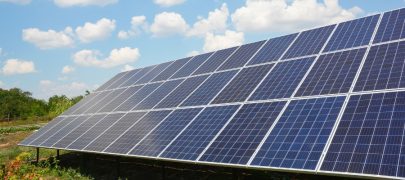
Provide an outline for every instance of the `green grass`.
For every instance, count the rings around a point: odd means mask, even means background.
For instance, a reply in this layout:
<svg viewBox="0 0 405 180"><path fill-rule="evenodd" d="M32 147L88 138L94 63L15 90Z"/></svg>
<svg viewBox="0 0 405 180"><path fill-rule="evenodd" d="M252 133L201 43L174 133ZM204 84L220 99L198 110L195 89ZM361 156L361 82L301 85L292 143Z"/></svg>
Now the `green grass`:
<svg viewBox="0 0 405 180"><path fill-rule="evenodd" d="M10 127L25 125L34 125L46 123L50 121L51 119L52 118L44 117L46 118L34 119L19 120L5 121L0 121L0 126L1 128Z"/></svg>

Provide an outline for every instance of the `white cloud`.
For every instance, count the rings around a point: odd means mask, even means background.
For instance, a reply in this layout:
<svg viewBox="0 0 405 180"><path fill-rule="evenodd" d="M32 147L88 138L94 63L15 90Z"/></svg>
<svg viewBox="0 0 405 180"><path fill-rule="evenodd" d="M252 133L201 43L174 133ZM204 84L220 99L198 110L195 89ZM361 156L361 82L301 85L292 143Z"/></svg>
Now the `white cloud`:
<svg viewBox="0 0 405 180"><path fill-rule="evenodd" d="M358 7L354 7L349 9L345 9L340 6L338 0L324 0L323 2L319 2L316 0L247 0L245 6L237 9L231 16L233 24L238 31L277 31L281 32L290 31L295 31L304 28L334 23L347 20L352 19L363 11Z"/></svg>
<svg viewBox="0 0 405 180"><path fill-rule="evenodd" d="M142 30L146 30L148 29L148 25L146 21L146 17L144 16L133 16L131 19L131 29L127 31L120 31L118 34L118 38L123 39L127 39L129 38L140 34Z"/></svg>
<svg viewBox="0 0 405 180"><path fill-rule="evenodd" d="M98 40L104 39L110 36L110 34L114 31L116 26L115 21L116 20L112 20L105 18L103 18L94 23L87 22L82 26L77 27L75 31L80 41L87 43Z"/></svg>
<svg viewBox="0 0 405 180"><path fill-rule="evenodd" d="M82 50L74 54L73 57L75 63L82 66L89 66L105 68L109 68L125 64L134 62L140 57L140 53L138 49L139 48L135 48L126 47L118 49L113 49L108 57L104 58L100 58L102 54L98 51L94 50Z"/></svg>
<svg viewBox="0 0 405 180"><path fill-rule="evenodd" d="M184 3L186 1L184 0L154 0L154 3L160 5L158 6L168 7Z"/></svg>
<svg viewBox="0 0 405 180"><path fill-rule="evenodd" d="M17 4L22 5L26 5L30 3L32 1L30 0L0 0L0 2L5 2Z"/></svg>
<svg viewBox="0 0 405 180"><path fill-rule="evenodd" d="M69 97L78 96L78 95L82 95L84 94L86 90L90 90L94 89L93 86L82 82L75 82L65 83L55 82L48 80L41 80L39 83L40 94L37 96L44 99L48 99L50 97L54 95L65 95Z"/></svg>
<svg viewBox="0 0 405 180"><path fill-rule="evenodd" d="M72 72L75 71L75 68L71 66L64 66L62 69L62 74L67 74Z"/></svg>
<svg viewBox="0 0 405 180"><path fill-rule="evenodd" d="M121 72L129 71L134 69L136 68L132 66L127 64L127 65L124 66L121 70Z"/></svg>
<svg viewBox="0 0 405 180"><path fill-rule="evenodd" d="M237 32L228 30L222 35L216 35L212 33L207 33L205 37L205 40L203 48L204 51L207 52L213 51L230 47L242 45L244 41L244 33L242 32Z"/></svg>
<svg viewBox="0 0 405 180"><path fill-rule="evenodd" d="M172 12L163 12L161 13L156 15L154 19L154 21L150 28L150 30L153 34L156 37L167 36L177 34L185 34L189 27L188 25L180 14Z"/></svg>
<svg viewBox="0 0 405 180"><path fill-rule="evenodd" d="M41 86L48 86L52 84L53 83L49 80L41 80L40 83Z"/></svg>
<svg viewBox="0 0 405 180"><path fill-rule="evenodd" d="M111 4L117 3L119 1L117 0L54 0L54 2L57 6L62 7L80 6L87 6L92 5L101 6L105 6Z"/></svg>
<svg viewBox="0 0 405 180"><path fill-rule="evenodd" d="M74 41L72 37L73 36L72 29L71 27L66 27L65 30L57 32L57 31L50 29L47 31L42 31L36 28L32 28L24 29L23 28L22 35L23 40L29 42L33 44L41 49L49 49L65 47L70 47L74 45Z"/></svg>
<svg viewBox="0 0 405 180"><path fill-rule="evenodd" d="M192 51L188 53L187 54L186 56L190 57L191 56L195 56L201 53L198 52L200 51L193 50L195 51Z"/></svg>
<svg viewBox="0 0 405 180"><path fill-rule="evenodd" d="M21 74L32 73L36 71L35 68L34 64L32 61L28 61L16 59L7 59L2 69L2 74L7 75Z"/></svg>
<svg viewBox="0 0 405 180"><path fill-rule="evenodd" d="M199 19L187 33L187 36L204 36L206 33L211 32L215 32L219 33L220 32L224 32L227 28L227 20L229 15L229 11L226 4L222 4L222 5L220 9L216 9L213 11L209 12L208 17L205 19L200 17Z"/></svg>

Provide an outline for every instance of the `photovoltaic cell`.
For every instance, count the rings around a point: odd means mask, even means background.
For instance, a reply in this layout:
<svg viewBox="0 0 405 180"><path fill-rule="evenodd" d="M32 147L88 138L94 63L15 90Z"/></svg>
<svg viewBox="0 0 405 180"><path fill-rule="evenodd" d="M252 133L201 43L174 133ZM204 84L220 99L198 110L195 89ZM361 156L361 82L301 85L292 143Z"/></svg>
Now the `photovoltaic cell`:
<svg viewBox="0 0 405 180"><path fill-rule="evenodd" d="M94 151L102 151L111 143L116 139L123 133L139 120L147 113L145 112L136 112L132 113L129 113L125 115L120 119L113 125L108 128L104 133L88 145L85 149L85 150Z"/></svg>
<svg viewBox="0 0 405 180"><path fill-rule="evenodd" d="M127 99L120 105L113 111L128 111L132 109L140 102L146 97L154 91L161 85L164 83L152 83L154 84L149 84L145 85L138 91Z"/></svg>
<svg viewBox="0 0 405 180"><path fill-rule="evenodd" d="M269 65L265 65L247 68L241 70L236 76L221 92L218 96L214 99L213 104L225 103L243 101L247 98L253 90L264 77L270 70L273 65L274 64L267 64Z"/></svg>
<svg viewBox="0 0 405 180"><path fill-rule="evenodd" d="M331 26L327 26L311 30L305 31L300 34L292 45L286 53L282 59L286 59L303 56L308 55L317 54L319 53L329 37L336 25L329 25Z"/></svg>
<svg viewBox="0 0 405 180"><path fill-rule="evenodd" d="M136 69L134 70L128 71L123 77L114 82L107 88L105 90L113 89L121 87L121 85L127 81L128 81L134 76L138 73L141 72L142 69ZM135 76L134 78L136 78Z"/></svg>
<svg viewBox="0 0 405 180"><path fill-rule="evenodd" d="M142 85L138 85L140 86L136 86L130 87L124 91L124 92L119 95L113 100L107 104L100 110L97 112L111 112L115 109L126 100L133 95L136 94L137 91L142 88Z"/></svg>
<svg viewBox="0 0 405 180"><path fill-rule="evenodd" d="M164 98L175 89L178 85L184 81L184 79L179 79L177 80L167 81L164 83L157 89L142 101L134 108L134 110L138 110L151 109Z"/></svg>
<svg viewBox="0 0 405 180"><path fill-rule="evenodd" d="M95 97L100 93L98 92L94 92L96 93L92 93L86 96L81 100L73 106L69 108L69 109L62 113L61 115L69 115L74 114L74 112L78 109L83 108L81 107L87 104L87 103L91 103L90 102L95 100Z"/></svg>
<svg viewBox="0 0 405 180"><path fill-rule="evenodd" d="M191 60L172 76L171 75L171 79L179 78L188 76L191 74L207 60L213 53L211 53L213 52L209 53L198 55L192 58Z"/></svg>
<svg viewBox="0 0 405 180"><path fill-rule="evenodd" d="M52 146L52 147L59 148L65 148L73 142L83 134L94 125L96 124L107 115L103 114L100 114L102 115L93 115L91 116L87 119L78 127L65 136Z"/></svg>
<svg viewBox="0 0 405 180"><path fill-rule="evenodd" d="M405 28L405 9L400 9L393 11L384 13L384 14L381 21L376 35L374 39L373 43L377 43L384 42L401 39L405 37L405 32L404 34Z"/></svg>
<svg viewBox="0 0 405 180"><path fill-rule="evenodd" d="M276 65L270 73L256 90L249 100L261 100L281 98L286 98L291 97L293 93L313 62L315 57L306 58L292 61L281 62Z"/></svg>
<svg viewBox="0 0 405 180"><path fill-rule="evenodd" d="M405 56L405 41L401 41L403 42L399 42L375 46L371 47L360 74L355 86L354 91L363 91L372 90L387 89L405 87L405 73L404 75L405 66L404 68L405 62L404 60Z"/></svg>
<svg viewBox="0 0 405 180"><path fill-rule="evenodd" d="M34 146L38 146L46 140L51 136L75 119L77 117L67 117L62 120L59 122L45 132L41 133L41 135L39 136L31 142L30 141L29 145Z"/></svg>
<svg viewBox="0 0 405 180"><path fill-rule="evenodd" d="M86 114L99 112L103 107L107 105L118 96L125 91L126 88L124 88L120 89L114 90L102 99L95 104L93 105L87 110L83 113L87 113Z"/></svg>
<svg viewBox="0 0 405 180"><path fill-rule="evenodd" d="M197 118L182 132L180 136L176 138L173 142L164 152L161 157L176 159L196 160L198 156L226 123L236 111L240 105L234 105L232 106L228 106L208 107L201 112Z"/></svg>
<svg viewBox="0 0 405 180"><path fill-rule="evenodd" d="M140 72L138 72L121 84L120 87L123 87L135 85L139 80L154 68L156 66L150 66L143 68L138 71Z"/></svg>
<svg viewBox="0 0 405 180"><path fill-rule="evenodd" d="M344 22L339 24L324 50L324 52L332 51L367 45L369 44L371 38L377 23L380 15L373 15L375 16L370 16L350 21Z"/></svg>
<svg viewBox="0 0 405 180"><path fill-rule="evenodd" d="M185 80L172 92L166 97L158 104L154 107L154 109L163 108L167 108L176 107L190 95L195 89L196 88L209 76L207 75L201 75L203 76L190 77Z"/></svg>
<svg viewBox="0 0 405 180"><path fill-rule="evenodd" d="M34 140L42 135L46 132L51 129L59 123L65 118L62 117L57 117L51 121L43 127L29 136L21 142L18 144L23 145L28 145Z"/></svg>
<svg viewBox="0 0 405 180"><path fill-rule="evenodd" d="M404 139L405 135L405 92L393 92L389 93L369 94L351 96L326 155L320 170L327 171L357 173L379 175L405 177L405 143Z"/></svg>
<svg viewBox="0 0 405 180"><path fill-rule="evenodd" d="M75 110L70 113L70 115L75 115L82 114L86 111L90 109L93 105L97 104L97 103L105 98L111 93L112 93L113 90L109 90L107 91L103 91L96 94L95 95L93 98L86 103L83 104Z"/></svg>
<svg viewBox="0 0 405 180"><path fill-rule="evenodd" d="M128 72L122 72L116 75L105 83L99 87L94 91L97 91L95 92L100 91L104 90L110 86L116 81L122 78L125 74L130 73Z"/></svg>
<svg viewBox="0 0 405 180"><path fill-rule="evenodd" d="M315 95L328 94L347 93L352 85L354 79L365 53L366 49L362 48L363 49L358 49L328 54L320 56L316 63L300 87L295 96L304 96Z"/></svg>
<svg viewBox="0 0 405 180"><path fill-rule="evenodd" d="M189 57L187 58L185 58L174 61L173 63L156 77L151 81L153 82L166 80L168 79L173 75L187 63L191 58Z"/></svg>
<svg viewBox="0 0 405 180"><path fill-rule="evenodd" d="M135 83L137 84L142 84L147 83L153 79L163 71L170 66L172 62L166 62L168 63L163 63L155 66L153 69L140 79Z"/></svg>
<svg viewBox="0 0 405 180"><path fill-rule="evenodd" d="M256 42L248 44L243 45L232 55L222 64L218 70L223 70L241 67L245 65L251 58L259 49L266 41L258 41L260 42Z"/></svg>
<svg viewBox="0 0 405 180"><path fill-rule="evenodd" d="M188 106L205 105L209 103L219 92L234 76L238 71L236 70L231 70L233 71L228 71L224 72L216 73L212 75L194 92L180 105L182 106Z"/></svg>
<svg viewBox="0 0 405 180"><path fill-rule="evenodd" d="M312 99L299 100L291 101L287 108L272 130L250 165L277 167L299 169L304 169L315 170L316 167L339 114L341 108L345 99L345 95L339 97L335 97Z"/></svg>
<svg viewBox="0 0 405 180"><path fill-rule="evenodd" d="M271 102L269 103L263 103L247 104L242 107L235 116L209 147L205 153L201 157L198 161L204 161L237 164L246 164L264 137L266 133L270 128L284 106L286 102Z"/></svg>
<svg viewBox="0 0 405 180"><path fill-rule="evenodd" d="M106 116L95 124L66 148L70 149L74 149L81 150L84 148L91 142L96 138L115 122L121 118L124 114L125 113L119 113L115 114L110 114Z"/></svg>
<svg viewBox="0 0 405 180"><path fill-rule="evenodd" d="M197 114L203 109L201 108L192 108L190 109L182 109L176 110L165 119L161 124L142 140L140 144L136 146L129 154L135 155L152 156L157 156L171 141L173 139L181 132L188 123L192 121Z"/></svg>
<svg viewBox="0 0 405 180"><path fill-rule="evenodd" d="M284 52L286 51L289 46L294 40L298 34L299 33L295 33L295 34L288 35L270 39L266 43L254 57L249 61L248 65L251 65L265 63L279 60Z"/></svg>
<svg viewBox="0 0 405 180"><path fill-rule="evenodd" d="M140 140L152 130L160 123L164 120L167 115L171 112L171 110L167 110L165 111L154 111L150 112L147 114L141 119L133 124L127 131L104 150L104 152L127 154L135 145L139 143Z"/></svg>
<svg viewBox="0 0 405 180"><path fill-rule="evenodd" d="M233 47L231 48L225 49L216 51L212 56L193 73L193 75L208 73L213 72L233 53L237 48L238 47Z"/></svg>

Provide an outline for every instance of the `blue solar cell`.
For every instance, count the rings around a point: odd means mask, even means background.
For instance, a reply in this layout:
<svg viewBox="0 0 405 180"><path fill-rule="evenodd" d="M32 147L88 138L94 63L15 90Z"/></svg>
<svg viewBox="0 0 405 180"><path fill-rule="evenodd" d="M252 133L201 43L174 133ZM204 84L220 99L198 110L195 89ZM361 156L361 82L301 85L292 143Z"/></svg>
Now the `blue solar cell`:
<svg viewBox="0 0 405 180"><path fill-rule="evenodd" d="M303 56L308 55L317 54L319 53L329 37L336 25L329 25L331 26L327 26L311 30L305 31L300 34L292 45L285 54L282 59L286 59Z"/></svg>
<svg viewBox="0 0 405 180"><path fill-rule="evenodd" d="M400 9L393 11L384 13L377 32L374 39L373 43L377 43L384 42L401 39L405 37L405 32L404 34L405 28L405 9Z"/></svg>
<svg viewBox="0 0 405 180"><path fill-rule="evenodd" d="M129 154L135 155L152 156L158 156L160 153L186 126L188 124L193 120L202 109L203 108L193 108L189 109L182 109L176 110L172 113L159 125L138 144Z"/></svg>
<svg viewBox="0 0 405 180"><path fill-rule="evenodd" d="M125 74L129 73L128 71L126 72L122 72L116 75L105 83L96 89L95 92L104 90L108 88L110 86L116 81L117 81L123 77L125 76Z"/></svg>
<svg viewBox="0 0 405 180"><path fill-rule="evenodd" d="M38 130L28 137L18 144L23 145L28 145L34 140L39 137L58 124L65 118L63 117L57 117L51 121L43 127Z"/></svg>
<svg viewBox="0 0 405 180"><path fill-rule="evenodd" d="M136 84L142 84L150 82L153 79L157 76L172 64L172 62L167 62L165 63L164 63L157 65L150 71L144 76L135 83Z"/></svg>
<svg viewBox="0 0 405 180"><path fill-rule="evenodd" d="M67 147L67 149L72 149L81 150L84 148L96 138L100 135L109 127L115 122L121 118L124 114L125 113L118 113L116 114L110 114L106 116L102 119L100 120L90 128L83 134Z"/></svg>
<svg viewBox="0 0 405 180"><path fill-rule="evenodd" d="M156 66L149 66L144 68L143 68L138 71L140 72L138 72L126 80L126 81L119 85L119 87L122 87L131 86L137 83L137 81L138 81L149 72Z"/></svg>
<svg viewBox="0 0 405 180"><path fill-rule="evenodd" d="M330 135L345 99L344 95L339 97L334 97L313 99L299 100L291 101L287 108L276 124L253 160L251 165L276 167L315 170L315 169Z"/></svg>
<svg viewBox="0 0 405 180"><path fill-rule="evenodd" d="M51 136L56 133L56 132L64 127L76 118L77 117L65 117L67 118L62 118L64 119L59 121L61 122L59 122L52 127L47 130L47 131L42 133L35 139L30 142L29 145L34 146L38 146L46 140Z"/></svg>
<svg viewBox="0 0 405 180"><path fill-rule="evenodd" d="M218 96L214 99L213 104L225 103L234 102L244 101L251 94L253 90L258 84L265 76L270 70L272 68L273 64L267 64L269 65L265 65L253 67L242 69L230 83L225 87Z"/></svg>
<svg viewBox="0 0 405 180"><path fill-rule="evenodd" d="M72 131L70 132L64 137L57 142L51 147L60 148L65 148L73 142L83 134L95 124L96 124L107 115L103 114L101 115L93 115L91 116L87 119L78 127Z"/></svg>
<svg viewBox="0 0 405 180"><path fill-rule="evenodd" d="M203 110L193 122L182 132L180 136L176 138L164 152L161 157L176 159L196 160L198 156L226 123L236 111L240 105L234 105L232 106L227 106L209 107Z"/></svg>
<svg viewBox="0 0 405 180"><path fill-rule="evenodd" d="M225 49L216 51L212 56L193 73L193 75L208 73L213 72L230 56L237 48L238 47L233 47L231 48Z"/></svg>
<svg viewBox="0 0 405 180"><path fill-rule="evenodd" d="M199 161L219 162L223 163L242 164L246 164L264 137L266 133L272 125L283 108L286 102L271 102L269 103L265 103L247 104L242 107L231 121L217 137L207 150L201 157Z"/></svg>
<svg viewBox="0 0 405 180"><path fill-rule="evenodd" d="M218 70L223 70L241 67L245 65L251 58L260 48L266 41L258 41L260 42L256 42L248 44L243 45L232 55L222 64Z"/></svg>
<svg viewBox="0 0 405 180"><path fill-rule="evenodd" d="M299 33L295 33L295 34L288 35L270 39L266 43L254 57L249 61L248 65L251 65L265 63L279 60L283 54L294 40L298 34Z"/></svg>
<svg viewBox="0 0 405 180"><path fill-rule="evenodd" d="M172 111L168 110L165 110L167 111L154 111L150 112L147 114L141 119L137 121L134 121L133 125L121 136L118 138L103 151L105 152L127 154L134 146L140 142L145 135L146 135L164 120L167 115Z"/></svg>
<svg viewBox="0 0 405 180"><path fill-rule="evenodd" d="M113 91L107 95L101 99L101 100L96 103L91 105L87 110L82 113L84 113L86 114L99 112L103 107L107 105L118 96L125 91L126 88L122 88L122 89L111 90Z"/></svg>
<svg viewBox="0 0 405 180"><path fill-rule="evenodd" d="M142 69L136 69L134 70L128 71L123 77L114 82L107 88L105 90L113 89L121 87L121 85L127 81L138 73L141 72Z"/></svg>
<svg viewBox="0 0 405 180"><path fill-rule="evenodd" d="M190 77L185 80L172 92L154 107L154 109L163 108L167 108L176 107L190 95L195 89L196 88L206 79L207 79L208 75L201 75L203 76Z"/></svg>
<svg viewBox="0 0 405 180"><path fill-rule="evenodd" d="M405 135L405 92L392 92L390 93L367 94L351 96L343 115L340 121L324 160L321 166L321 170L337 172L344 172L392 176L405 177L405 143L404 139Z"/></svg>
<svg viewBox="0 0 405 180"><path fill-rule="evenodd" d="M135 94L139 90L144 86L140 85L139 86L135 86L127 88L124 92L119 95L114 99L110 102L108 103L102 108L97 112L110 112L117 108L117 107L130 97Z"/></svg>
<svg viewBox="0 0 405 180"><path fill-rule="evenodd" d="M213 52L209 53L198 55L194 57L185 65L174 74L170 79L172 79L184 77L188 76L191 74L205 62L213 53L211 53Z"/></svg>
<svg viewBox="0 0 405 180"><path fill-rule="evenodd" d="M405 63L404 59L405 55L405 41L387 44L376 46L371 47L360 74L355 86L354 91L362 91L383 89L387 89L405 87L405 76L404 72L405 68Z"/></svg>
<svg viewBox="0 0 405 180"><path fill-rule="evenodd" d="M238 71L236 70L232 70L234 71L229 71L212 74L203 84L184 101L181 105L182 106L188 106L205 105L209 103L219 92L232 78Z"/></svg>
<svg viewBox="0 0 405 180"><path fill-rule="evenodd" d="M87 104L95 101L98 94L102 93L100 92L94 92L96 93L92 93L86 96L80 101L73 106L71 107L60 115L68 115L75 114L75 111L81 108Z"/></svg>
<svg viewBox="0 0 405 180"><path fill-rule="evenodd" d="M344 22L339 24L324 50L324 52L332 51L349 48L361 46L370 44L369 43L377 23L380 15L373 15L375 16L370 16L350 21Z"/></svg>
<svg viewBox="0 0 405 180"><path fill-rule="evenodd" d="M167 81L164 83L152 93L137 105L136 106L134 109L134 110L138 110L151 109L158 103L175 89L177 89L175 88L185 80L183 79L179 79L177 80Z"/></svg>
<svg viewBox="0 0 405 180"><path fill-rule="evenodd" d="M189 57L187 58L185 58L174 61L170 66L163 71L157 76L151 81L153 82L166 80L168 79L173 75L187 63L191 58Z"/></svg>
<svg viewBox="0 0 405 180"><path fill-rule="evenodd" d="M363 49L358 49L334 53L323 55L319 58L314 66L300 87L295 96L302 96L317 95L326 94L347 93L352 85L353 81L365 54L366 48L361 48Z"/></svg>
<svg viewBox="0 0 405 180"><path fill-rule="evenodd" d="M104 133L88 145L85 149L85 150L94 151L102 151L111 143L115 140L128 129L137 121L141 119L146 113L147 112L136 112L132 113L129 113L125 115L114 124L109 127Z"/></svg>
<svg viewBox="0 0 405 180"><path fill-rule="evenodd" d="M132 109L146 97L154 91L164 83L152 83L154 84L149 84L145 85L138 91L127 99L114 110L115 111L128 111Z"/></svg>
<svg viewBox="0 0 405 180"><path fill-rule="evenodd" d="M315 57L306 58L292 61L281 62L274 67L274 68L261 84L251 97L249 100L261 100L281 98L286 98L291 97L293 93L313 62Z"/></svg>

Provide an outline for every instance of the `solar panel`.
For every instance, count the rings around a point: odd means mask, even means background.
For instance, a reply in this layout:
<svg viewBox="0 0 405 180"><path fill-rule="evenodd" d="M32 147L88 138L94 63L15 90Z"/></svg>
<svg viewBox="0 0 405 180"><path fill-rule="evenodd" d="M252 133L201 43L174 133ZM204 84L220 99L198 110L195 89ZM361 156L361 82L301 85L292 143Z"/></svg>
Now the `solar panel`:
<svg viewBox="0 0 405 180"><path fill-rule="evenodd" d="M116 75L105 83L96 89L95 92L104 90L111 86L113 83L119 80L127 74L129 73L128 71L126 72L122 72Z"/></svg>
<svg viewBox="0 0 405 180"><path fill-rule="evenodd" d="M40 146L41 142L42 143L55 133L56 133L65 126L75 119L77 118L75 117L67 117L62 120L62 119L53 126L48 129L48 130L43 132L40 134L38 134L38 137L32 140L28 145L33 146Z"/></svg>
<svg viewBox="0 0 405 180"><path fill-rule="evenodd" d="M153 82L166 80L168 79L172 76L188 62L189 62L190 58L185 58L174 61L168 68L167 68L163 71L156 77L151 81Z"/></svg>
<svg viewBox="0 0 405 180"><path fill-rule="evenodd" d="M169 145L167 147L163 152L160 157L170 158L175 159L196 160L198 156L226 123L236 111L239 107L239 105L232 105L228 106L210 107L203 110L193 122Z"/></svg>
<svg viewBox="0 0 405 180"><path fill-rule="evenodd" d="M374 39L373 43L377 43L384 42L401 39L405 37L404 31L405 25L404 20L405 22L405 9L398 9L400 10L396 10L389 12L384 13L379 27L376 35Z"/></svg>
<svg viewBox="0 0 405 180"><path fill-rule="evenodd" d="M230 83L226 86L224 90L222 90L220 94L214 99L212 103L216 104L233 102L244 101L249 96L252 91L271 69L273 65L269 64L270 65L265 65L253 67L242 69Z"/></svg>
<svg viewBox="0 0 405 180"><path fill-rule="evenodd" d="M283 54L294 40L297 37L298 33L293 34L280 37L269 39L266 43L248 63L250 65L265 63L279 60Z"/></svg>
<svg viewBox="0 0 405 180"><path fill-rule="evenodd" d="M134 85L144 76L154 68L156 66L149 66L138 70L138 72L134 73L133 76L132 76L118 86L120 87L124 87Z"/></svg>
<svg viewBox="0 0 405 180"><path fill-rule="evenodd" d="M120 105L126 100L133 95L143 87L141 84L140 86L136 86L130 87L122 92L120 95L116 96L117 97L108 103L102 108L97 112L110 112L112 111Z"/></svg>
<svg viewBox="0 0 405 180"><path fill-rule="evenodd" d="M405 133L405 92L384 93L357 95L351 96L346 109L342 117L320 170L326 171L381 175L393 177L405 177L405 151L403 151L405 147L404 141Z"/></svg>
<svg viewBox="0 0 405 180"><path fill-rule="evenodd" d="M125 90L125 88L121 89L119 89L111 91L111 92L99 101L98 102L94 104L89 108L85 111L83 113L87 114L99 112L103 107L107 105L111 102L118 96L122 94Z"/></svg>
<svg viewBox="0 0 405 180"><path fill-rule="evenodd" d="M228 59L229 56L232 55L237 48L238 47L234 47L230 48L217 51L203 64L192 74L194 75L208 73L213 72L227 59Z"/></svg>
<svg viewBox="0 0 405 180"><path fill-rule="evenodd" d="M315 170L324 148L333 128L345 98L343 95L338 97L334 97L313 99L297 100L291 102L266 139L250 165L277 167L300 169L306 169Z"/></svg>
<svg viewBox="0 0 405 180"><path fill-rule="evenodd" d="M258 50L266 41L260 41L258 42L252 43L243 45L233 54L222 64L218 70L223 70L241 67L245 65Z"/></svg>
<svg viewBox="0 0 405 180"><path fill-rule="evenodd" d="M282 59L287 59L308 55L317 54L319 53L329 37L336 25L329 25L331 26L327 26L311 30L305 31L300 34L292 45L285 54Z"/></svg>
<svg viewBox="0 0 405 180"><path fill-rule="evenodd" d="M72 114L77 110L89 103L95 100L97 96L100 93L98 92L94 92L96 93L91 93L83 98L83 99L70 108L64 112L63 113L62 115L68 115Z"/></svg>
<svg viewBox="0 0 405 180"><path fill-rule="evenodd" d="M194 57L185 65L180 69L172 76L171 75L171 79L179 78L188 76L191 74L207 60L213 53L205 53L207 54L202 54Z"/></svg>
<svg viewBox="0 0 405 180"><path fill-rule="evenodd" d="M145 85L138 91L134 94L126 99L123 103L118 106L114 111L128 111L132 109L146 97L153 92L164 83L152 83L154 84L149 84Z"/></svg>
<svg viewBox="0 0 405 180"><path fill-rule="evenodd" d="M164 63L157 65L149 72L136 82L136 84L142 84L147 83L151 81L153 79L158 75L172 64L172 62L166 62L168 63Z"/></svg>
<svg viewBox="0 0 405 180"><path fill-rule="evenodd" d="M275 66L273 70L270 73L264 80L258 88L250 98L249 101L258 100L262 100L291 97L291 96L315 59L315 57L306 58L292 61L281 62Z"/></svg>
<svg viewBox="0 0 405 180"><path fill-rule="evenodd" d="M344 93L348 92L352 84L356 74L360 66L360 64L363 59L366 49L362 48L363 49L356 49L352 50L333 53L320 56L316 63L300 87L295 96L307 96L312 95L331 94Z"/></svg>
<svg viewBox="0 0 405 180"><path fill-rule="evenodd" d="M21 142L19 143L22 145L28 145L33 141L51 129L56 125L61 122L64 118L65 117L57 117L51 121L47 124L41 128L33 134L29 136Z"/></svg>
<svg viewBox="0 0 405 180"><path fill-rule="evenodd" d="M350 48L357 47L365 45L368 45L370 41L376 25L380 16L381 15L374 15L350 21L344 22L338 25L334 33L326 47L325 46L324 52L332 51Z"/></svg>

